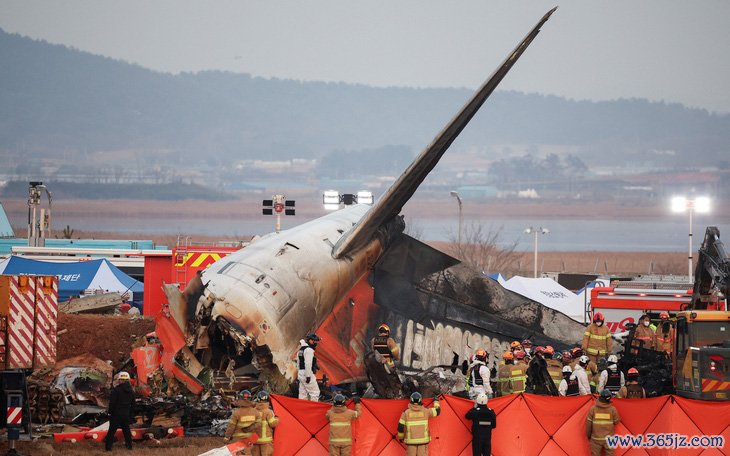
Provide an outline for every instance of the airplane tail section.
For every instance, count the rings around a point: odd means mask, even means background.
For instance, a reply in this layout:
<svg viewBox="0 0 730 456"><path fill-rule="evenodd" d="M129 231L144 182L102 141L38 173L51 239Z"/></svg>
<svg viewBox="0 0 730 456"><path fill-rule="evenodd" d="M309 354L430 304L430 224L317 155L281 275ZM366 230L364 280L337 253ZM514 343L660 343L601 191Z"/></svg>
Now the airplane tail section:
<svg viewBox="0 0 730 456"><path fill-rule="evenodd" d="M373 206L359 222L335 244L332 254L334 258L341 258L349 253L362 247L371 240L382 225L398 214L428 174L436 165L444 153L461 132L538 34L542 26L557 8L556 7L547 12L475 93L456 115L424 150L419 155L399 178Z"/></svg>

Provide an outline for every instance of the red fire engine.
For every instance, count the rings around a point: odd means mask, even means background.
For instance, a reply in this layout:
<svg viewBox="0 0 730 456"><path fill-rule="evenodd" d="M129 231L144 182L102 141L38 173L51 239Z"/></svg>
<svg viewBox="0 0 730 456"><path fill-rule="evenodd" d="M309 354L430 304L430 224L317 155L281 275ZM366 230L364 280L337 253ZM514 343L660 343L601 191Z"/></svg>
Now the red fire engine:
<svg viewBox="0 0 730 456"><path fill-rule="evenodd" d="M610 287L596 287L591 290L591 307L594 313L601 312L604 316L606 325L612 333L618 333L628 330L627 324L631 323L636 324L642 314L646 313L655 316L662 311L667 311L672 315L682 310L692 301L692 289L688 289L678 283L655 283L619 282Z"/></svg>

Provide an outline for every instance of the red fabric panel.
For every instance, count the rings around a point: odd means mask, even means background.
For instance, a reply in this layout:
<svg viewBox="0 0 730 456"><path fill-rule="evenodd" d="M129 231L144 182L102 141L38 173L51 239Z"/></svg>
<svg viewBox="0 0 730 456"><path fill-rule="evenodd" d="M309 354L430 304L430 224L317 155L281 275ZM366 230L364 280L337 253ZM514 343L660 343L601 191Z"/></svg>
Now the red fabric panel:
<svg viewBox="0 0 730 456"><path fill-rule="evenodd" d="M336 305L333 311L317 330L317 333L322 339L317 348L317 357L323 373L327 375L333 385L352 379L366 379L366 374L364 368L364 357L370 346L370 340L365 340L367 331L374 321L378 307L374 302L374 291L368 282L367 277L363 277L352 289L343 300ZM350 300L354 302L354 306L350 304Z"/></svg>
<svg viewBox="0 0 730 456"><path fill-rule="evenodd" d="M473 407L474 401L448 396L440 401L441 411L440 415L429 423L433 438L429 450L433 450L434 454L448 454L455 455L460 454L465 447L470 447L471 437L471 420L466 420L465 415L468 410Z"/></svg>
<svg viewBox="0 0 730 456"><path fill-rule="evenodd" d="M661 397L641 399L615 399L612 401L618 412L621 418L621 423L627 430L627 432L635 435L643 433L652 421L647 418L656 416L667 404L671 396L661 396Z"/></svg>
<svg viewBox="0 0 730 456"><path fill-rule="evenodd" d="M390 446L391 442L396 443L396 446L400 447L396 441L398 420L408 404L408 400L384 400L364 399L362 402L362 414L358 420L358 431L356 435L358 450L358 455L382 455L385 448ZM387 450L392 453L394 446Z"/></svg>
<svg viewBox="0 0 730 456"><path fill-rule="evenodd" d="M530 394L524 394L523 397L532 414L538 417L538 422L544 430L547 435L554 435L558 430L572 415L576 413L585 405L586 397L564 397L560 404L560 407L556 407L555 398Z"/></svg>
<svg viewBox="0 0 730 456"><path fill-rule="evenodd" d="M716 435L727 429L730 424L730 416L728 416L728 402L712 402L695 400L674 396L675 406L679 407L698 427L706 435ZM730 453L730 442L725 442L728 447L728 453Z"/></svg>
<svg viewBox="0 0 730 456"><path fill-rule="evenodd" d="M303 448L296 453L293 453L293 455L302 456L328 456L329 454L328 446L322 446L322 444L316 440L309 440Z"/></svg>
<svg viewBox="0 0 730 456"><path fill-rule="evenodd" d="M675 401L670 398L662 409L650 423L645 432L654 434L674 432L689 436L702 434L700 430L682 410L676 405ZM697 449L684 449L680 450L652 448L653 449L647 449L647 453L653 456L682 454L680 455L698 455L703 450Z"/></svg>
<svg viewBox="0 0 730 456"><path fill-rule="evenodd" d="M587 395L588 396L570 397L559 397L553 398L556 407L561 407L561 401L570 400L578 402L583 401L583 405L571 416L562 425L553 435L554 442L564 451L571 455L590 455L589 441L585 438L585 420L590 407L594 404L594 400L593 396ZM498 430L500 421L498 416ZM575 406L571 403L571 408Z"/></svg>
<svg viewBox="0 0 730 456"><path fill-rule="evenodd" d="M281 405L280 399L290 399L275 395L271 395L271 404L272 408L279 419L279 423L274 432L275 452L275 456L287 456L296 454L311 438L311 434L286 408ZM300 401L301 403L296 406L299 408L307 408L314 402Z"/></svg>
<svg viewBox="0 0 730 456"><path fill-rule="evenodd" d="M495 448L499 448L499 454L512 455L538 454L545 445L549 438L547 433L545 432L531 412L524 398L520 395L506 408L497 416L497 429L500 429L500 423L507 423L508 432L495 432L492 437L493 447L493 452L496 454ZM519 423L518 426L510 426L511 423Z"/></svg>
<svg viewBox="0 0 730 456"><path fill-rule="evenodd" d="M571 456L567 453L558 445L553 440L549 440L544 447L540 453L541 456Z"/></svg>
<svg viewBox="0 0 730 456"><path fill-rule="evenodd" d="M310 435L310 437L316 435L319 431L328 426L328 422L325 415L327 410L331 409L331 404L327 403L314 402L310 401L304 401L294 398L284 396L272 395L272 397L275 397L280 406L289 412L306 430Z"/></svg>

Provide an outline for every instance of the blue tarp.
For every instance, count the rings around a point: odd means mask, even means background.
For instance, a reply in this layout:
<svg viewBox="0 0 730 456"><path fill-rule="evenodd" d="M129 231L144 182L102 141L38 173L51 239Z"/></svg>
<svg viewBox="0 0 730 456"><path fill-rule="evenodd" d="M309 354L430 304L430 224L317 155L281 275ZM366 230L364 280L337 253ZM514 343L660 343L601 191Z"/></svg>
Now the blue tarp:
<svg viewBox="0 0 730 456"><path fill-rule="evenodd" d="M28 259L16 256L12 256L0 263L0 274L55 275L59 277L59 301L65 301L74 296L81 296L85 290L99 290L106 292L133 293L132 299L141 301L143 292L143 284L124 273L106 259L63 263L58 262L40 261Z"/></svg>

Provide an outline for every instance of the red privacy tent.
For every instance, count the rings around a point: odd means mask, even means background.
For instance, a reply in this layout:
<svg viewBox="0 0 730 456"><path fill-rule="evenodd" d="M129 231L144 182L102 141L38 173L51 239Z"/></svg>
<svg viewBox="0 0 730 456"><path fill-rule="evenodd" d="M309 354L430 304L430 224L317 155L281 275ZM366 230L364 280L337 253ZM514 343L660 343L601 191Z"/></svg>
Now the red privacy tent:
<svg viewBox="0 0 730 456"><path fill-rule="evenodd" d="M490 400L489 405L498 415L498 426L493 433L492 454L500 456L527 455L590 455L588 442L585 436L585 416L596 399L592 396L559 398L520 394ZM647 399L613 399L623 421L617 426L617 434L677 433L681 435L722 435L726 442L724 448L675 450L667 449L617 448L615 455L730 455L730 403L707 402L685 399L674 395ZM281 420L275 434L275 455L327 456L328 424L324 414L332 405L305 401L288 397L273 395L272 406ZM402 412L407 406L408 400L363 399L362 414L353 427L354 437L353 456L378 455L405 455L405 450L396 439L397 424ZM472 401L447 395L441 402L442 414L432 422L432 439L428 454L440 456L471 456L471 442L470 423L463 417L473 405Z"/></svg>

